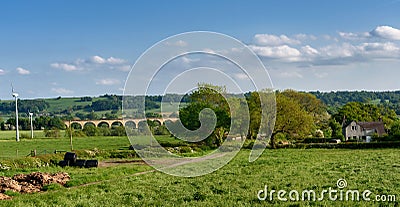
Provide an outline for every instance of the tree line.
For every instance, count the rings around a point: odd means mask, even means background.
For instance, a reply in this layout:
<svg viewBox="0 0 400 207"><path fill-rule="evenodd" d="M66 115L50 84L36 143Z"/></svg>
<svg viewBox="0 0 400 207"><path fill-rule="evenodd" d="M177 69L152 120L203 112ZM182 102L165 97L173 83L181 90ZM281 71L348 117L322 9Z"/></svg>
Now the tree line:
<svg viewBox="0 0 400 207"><path fill-rule="evenodd" d="M372 103L376 104L380 104L392 109L396 112L397 115L400 115L400 91L353 91L321 92L318 91L314 92L309 92L314 95L334 111L338 108L350 102Z"/></svg>
<svg viewBox="0 0 400 207"><path fill-rule="evenodd" d="M18 103L18 108L19 112L24 113L32 112L43 111L47 109L50 105L45 100L41 99L36 99L38 100L19 100ZM15 103L14 101L10 101L8 102L1 102L0 105L0 110L3 114L15 112Z"/></svg>
<svg viewBox="0 0 400 207"><path fill-rule="evenodd" d="M332 138L343 139L342 129L343 119L345 116L347 121L374 121L383 120L389 136L399 137L400 133L400 123L395 111L383 104L373 104L357 102L353 102L345 103L334 112L328 110L328 106L313 93L300 92L292 90L275 91L276 105L276 114L275 121L269 144L273 147L280 141L303 141L308 138L321 138L325 137ZM216 126L214 132L205 140L201 144L205 144L217 146L221 143L221 134L226 134L231 126L231 115L228 103L222 95L224 92L223 88L207 85L199 85L198 90L189 95L189 104L180 110L180 118L185 127L191 130L196 130L201 126L199 118L199 114L203 109L208 108L213 110L217 117ZM263 119L261 111L260 92L250 92L245 95L245 101L249 107L250 123L246 136L249 139L256 139L258 135L260 124ZM222 139L227 139L223 135Z"/></svg>

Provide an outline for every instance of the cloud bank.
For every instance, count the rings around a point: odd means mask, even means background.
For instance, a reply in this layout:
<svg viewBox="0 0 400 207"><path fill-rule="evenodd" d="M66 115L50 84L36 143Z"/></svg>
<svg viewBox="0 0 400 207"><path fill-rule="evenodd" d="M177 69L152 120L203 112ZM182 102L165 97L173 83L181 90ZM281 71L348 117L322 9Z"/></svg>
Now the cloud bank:
<svg viewBox="0 0 400 207"><path fill-rule="evenodd" d="M336 36L328 35L323 35L320 37L310 35L298 34L290 36L284 34L280 35L266 34L255 34L253 43L248 45L253 51L263 59L282 62L297 63L302 67L306 66L325 65L339 65L378 60L379 59L386 59L399 60L400 56L400 45L398 41L400 40L400 30L390 26L378 26L369 32L354 33L352 32L338 32Z"/></svg>
<svg viewBox="0 0 400 207"><path fill-rule="evenodd" d="M93 70L101 68L114 69L121 71L125 71L123 72L129 71L130 67L126 60L119 58L113 57L109 57L107 58L96 55L85 59L78 59L72 62L55 62L50 64L51 67L56 69L60 69L68 72L77 71Z"/></svg>

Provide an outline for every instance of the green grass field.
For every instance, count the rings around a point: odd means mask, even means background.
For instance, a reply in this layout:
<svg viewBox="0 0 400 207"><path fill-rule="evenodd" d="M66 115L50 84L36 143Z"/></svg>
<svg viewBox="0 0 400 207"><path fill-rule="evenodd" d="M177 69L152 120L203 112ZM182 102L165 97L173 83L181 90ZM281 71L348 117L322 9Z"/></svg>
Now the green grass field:
<svg viewBox="0 0 400 207"><path fill-rule="evenodd" d="M0 152L0 159L5 158L16 158L18 149L18 157L24 156L28 155L31 151L36 149L37 153L41 154L45 152L50 153L54 152L55 150L62 151L66 151L70 150L70 139L64 136L65 133L62 130L60 133L62 137L58 138L45 138L42 131L35 132L35 138L33 139L28 138L22 139L18 142L15 141L15 132L10 131L6 131L4 134L2 131L0 138L1 149ZM127 137L112 137L108 136L106 137L73 137L73 146L74 150L93 149L113 150L117 150L122 148L126 149L129 147L130 143ZM21 132L24 133L29 133L27 132Z"/></svg>
<svg viewBox="0 0 400 207"><path fill-rule="evenodd" d="M149 170L151 168L142 165L132 164L95 169L77 169L52 167L40 169L42 171L67 171L72 175L71 186L79 186L65 189L51 190L46 193L16 195L12 201L0 201L0 206L267 206L398 206L400 202L346 201L330 201L327 197L321 201L278 201L276 195L274 200L259 201L256 194L267 185L269 189L292 191L313 190L317 192L331 188L337 189L336 185L337 179L346 179L348 186L343 190L369 190L373 193L369 197L374 199L376 194L385 195L396 195L397 201L400 197L400 159L400 151L396 149L347 150L343 149L281 149L277 150L266 150L258 160L252 163L248 162L249 150L243 150L226 166L208 175L192 178L175 177L158 172L150 172L146 174L127 176L136 172ZM100 183L84 186L78 185L97 180L104 180Z"/></svg>
<svg viewBox="0 0 400 207"><path fill-rule="evenodd" d="M49 153L53 153L55 150L60 151L67 151L71 150L69 137L66 137L64 131L60 131L61 137L59 138L46 138L43 131L34 131L34 139L26 138L21 138L19 143L15 141L15 131L0 131L0 160L2 159L19 158L24 157L31 153L32 150L36 150L38 154ZM128 150L130 143L128 138L124 136L97 136L93 137L73 137L73 150L91 150L95 149L104 150ZM166 143L175 145L184 144L184 142L178 139L175 139L169 136L156 136L157 141L161 144ZM30 136L30 131L20 131L20 133Z"/></svg>
<svg viewBox="0 0 400 207"><path fill-rule="evenodd" d="M59 99L53 98L45 99L46 102L49 103L49 109L48 107L47 111L58 111L66 109L69 107L76 105L77 106L84 106L90 104L91 102L82 102L81 103L80 98L76 98L73 97L69 98L63 98ZM92 102L98 100L101 98L93 98Z"/></svg>
<svg viewBox="0 0 400 207"><path fill-rule="evenodd" d="M5 131L0 131L0 140L15 140L16 133L15 130L9 130ZM44 133L41 129L40 131L36 130L34 132L34 137L44 138ZM30 131L20 130L20 137L23 134L30 137Z"/></svg>

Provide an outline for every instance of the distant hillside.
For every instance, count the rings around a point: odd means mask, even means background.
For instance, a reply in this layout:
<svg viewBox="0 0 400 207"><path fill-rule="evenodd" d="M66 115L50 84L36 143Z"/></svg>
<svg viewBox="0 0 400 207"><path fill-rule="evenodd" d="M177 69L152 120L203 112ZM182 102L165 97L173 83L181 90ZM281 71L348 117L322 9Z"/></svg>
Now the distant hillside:
<svg viewBox="0 0 400 207"><path fill-rule="evenodd" d="M98 97L84 97L62 98L64 97L42 99L26 100L19 100L18 104L19 111L22 117L26 116L28 111L33 112L36 116L45 115L67 117L77 117L83 119L108 118L116 118L121 117L122 96L106 94ZM333 114L340 107L349 102L358 102L380 104L387 106L395 110L398 115L400 115L400 91L377 92L359 91L320 92L308 92L314 95L328 106L328 111ZM161 100L168 102L172 105L179 104L182 95L169 94L165 97L159 96L146 96L146 112L158 112ZM7 118L13 115L15 108L15 102L10 100L5 101L0 101L0 117ZM129 103L131 108L136 108L140 111L138 102L143 100L143 97L136 97ZM183 102L188 102L187 97L183 97Z"/></svg>
<svg viewBox="0 0 400 207"><path fill-rule="evenodd" d="M27 112L32 112L37 116L46 115L50 116L73 117L77 117L82 119L115 118L120 118L121 116L122 96L116 95L110 95L106 94L98 97L77 97L67 98L59 97L55 98L39 99L28 100L20 99L18 102L18 107L21 117L27 116ZM154 110L160 108L160 104L161 100L173 104L181 100L181 95L169 94L164 97L164 100L162 96L146 96L146 110L154 112ZM0 117L6 119L13 116L15 109L15 102L11 100L0 101ZM131 103L131 108L136 108L141 111L138 107L140 106L139 101L143 101L143 97L135 97ZM187 101L184 97L183 102Z"/></svg>
<svg viewBox="0 0 400 207"><path fill-rule="evenodd" d="M327 92L322 92L316 91L318 92L309 92L314 95L323 102L334 111L338 107L342 106L349 102L357 102L377 104L382 104L389 107L394 110L395 110L398 115L400 115L400 91L387 91L383 92L361 91L349 91Z"/></svg>

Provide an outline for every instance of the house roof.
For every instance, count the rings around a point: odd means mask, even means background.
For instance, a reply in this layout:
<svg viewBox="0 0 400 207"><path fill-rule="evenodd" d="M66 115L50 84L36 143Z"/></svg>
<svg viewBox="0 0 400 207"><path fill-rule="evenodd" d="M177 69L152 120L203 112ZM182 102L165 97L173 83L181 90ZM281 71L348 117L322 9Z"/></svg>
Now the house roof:
<svg viewBox="0 0 400 207"><path fill-rule="evenodd" d="M375 129L378 134L378 135L382 135L386 133L384 126L384 123L380 121L378 122L357 122L357 124L363 128L368 130Z"/></svg>

